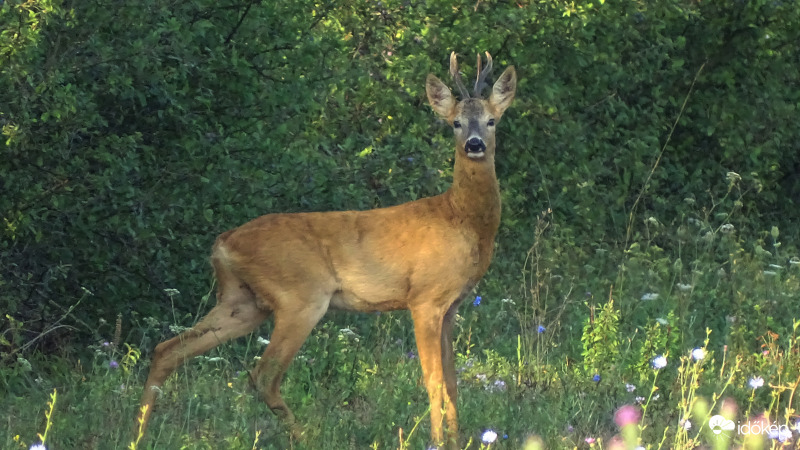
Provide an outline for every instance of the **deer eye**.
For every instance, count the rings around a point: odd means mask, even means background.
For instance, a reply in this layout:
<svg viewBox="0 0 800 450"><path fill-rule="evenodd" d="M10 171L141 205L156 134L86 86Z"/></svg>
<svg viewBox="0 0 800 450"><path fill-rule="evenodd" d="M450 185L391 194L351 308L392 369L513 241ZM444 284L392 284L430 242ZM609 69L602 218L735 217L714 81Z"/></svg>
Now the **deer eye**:
<svg viewBox="0 0 800 450"><path fill-rule="evenodd" d="M495 126L495 119L490 119L488 122L488 126L492 127Z"/></svg>
<svg viewBox="0 0 800 450"><path fill-rule="evenodd" d="M458 121L454 121L453 125L455 129L456 128L461 128L461 123Z"/></svg>

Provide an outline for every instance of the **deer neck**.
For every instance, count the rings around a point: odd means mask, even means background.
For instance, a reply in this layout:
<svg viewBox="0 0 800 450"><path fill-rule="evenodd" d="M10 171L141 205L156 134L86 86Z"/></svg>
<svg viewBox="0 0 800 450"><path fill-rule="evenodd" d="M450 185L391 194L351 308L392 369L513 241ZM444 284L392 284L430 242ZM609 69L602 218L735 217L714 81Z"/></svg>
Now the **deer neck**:
<svg viewBox="0 0 800 450"><path fill-rule="evenodd" d="M454 169L453 183L447 192L447 196L454 213L464 225L471 227L476 231L482 240L493 241L500 222L500 197L499 186L495 171L493 153L488 151L485 159L478 161L472 161L462 154L457 154Z"/></svg>

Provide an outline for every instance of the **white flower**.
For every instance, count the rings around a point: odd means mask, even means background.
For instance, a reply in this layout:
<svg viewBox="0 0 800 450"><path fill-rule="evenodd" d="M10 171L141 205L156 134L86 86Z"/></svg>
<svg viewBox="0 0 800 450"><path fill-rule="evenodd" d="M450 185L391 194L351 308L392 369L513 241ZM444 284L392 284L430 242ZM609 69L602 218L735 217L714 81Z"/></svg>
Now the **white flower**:
<svg viewBox="0 0 800 450"><path fill-rule="evenodd" d="M741 176L737 173L732 171L730 171L726 173L726 180L730 182L739 181L741 180Z"/></svg>
<svg viewBox="0 0 800 450"><path fill-rule="evenodd" d="M43 444L34 444L30 446L29 450L47 450L47 447Z"/></svg>
<svg viewBox="0 0 800 450"><path fill-rule="evenodd" d="M753 389L757 389L763 386L764 384L764 379L761 377L754 377L750 379L748 383L751 388Z"/></svg>
<svg viewBox="0 0 800 450"><path fill-rule="evenodd" d="M687 284L677 283L677 285L676 285L679 291L684 292L692 291L691 290L693 286L691 284Z"/></svg>
<svg viewBox="0 0 800 450"><path fill-rule="evenodd" d="M692 357L695 361L699 361L705 358L706 354L706 353L705 349L701 348L696 348L692 350L691 355Z"/></svg>
<svg viewBox="0 0 800 450"><path fill-rule="evenodd" d="M515 305L515 302L511 299L509 298L501 299L502 303L507 303L511 305Z"/></svg>
<svg viewBox="0 0 800 450"><path fill-rule="evenodd" d="M725 234L729 234L734 232L736 230L735 229L734 225L727 223L720 226L720 231Z"/></svg>
<svg viewBox="0 0 800 450"><path fill-rule="evenodd" d="M657 293L645 293L641 298L642 301L650 301L655 300L659 298L659 294Z"/></svg>
<svg viewBox="0 0 800 450"><path fill-rule="evenodd" d="M652 360L652 367L657 370L661 369L667 366L667 358L663 355L659 355Z"/></svg>
<svg viewBox="0 0 800 450"><path fill-rule="evenodd" d="M689 430L692 428L692 423L688 419L684 421L682 421L681 425L684 429L688 431Z"/></svg>
<svg viewBox="0 0 800 450"><path fill-rule="evenodd" d="M266 339L263 337L259 336L257 339L257 342L262 345L268 345L270 342L270 340Z"/></svg>
<svg viewBox="0 0 800 450"><path fill-rule="evenodd" d="M498 436L496 432L492 430L487 430L482 434L481 439L484 444L490 444L495 442Z"/></svg>
<svg viewBox="0 0 800 450"><path fill-rule="evenodd" d="M634 385L630 384L626 384L626 388L627 392L634 392L636 388Z"/></svg>

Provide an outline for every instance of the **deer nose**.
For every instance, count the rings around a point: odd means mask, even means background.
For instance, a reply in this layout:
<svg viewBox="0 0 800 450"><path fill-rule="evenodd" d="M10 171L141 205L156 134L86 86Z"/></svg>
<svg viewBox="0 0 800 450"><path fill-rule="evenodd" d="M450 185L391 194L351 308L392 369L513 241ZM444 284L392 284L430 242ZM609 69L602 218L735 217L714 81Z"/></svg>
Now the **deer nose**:
<svg viewBox="0 0 800 450"><path fill-rule="evenodd" d="M465 151L468 153L481 153L485 151L486 147L483 141L478 137L473 137L468 139L465 146Z"/></svg>

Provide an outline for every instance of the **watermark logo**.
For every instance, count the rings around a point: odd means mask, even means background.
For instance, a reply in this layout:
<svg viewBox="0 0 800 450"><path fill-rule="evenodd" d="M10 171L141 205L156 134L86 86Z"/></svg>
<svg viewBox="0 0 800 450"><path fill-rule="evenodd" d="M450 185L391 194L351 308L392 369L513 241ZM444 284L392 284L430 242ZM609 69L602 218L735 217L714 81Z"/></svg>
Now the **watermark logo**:
<svg viewBox="0 0 800 450"><path fill-rule="evenodd" d="M709 427L715 435L719 435L724 432L728 432L734 430L736 427L735 423L731 420L727 419L720 415L713 415L709 420Z"/></svg>

